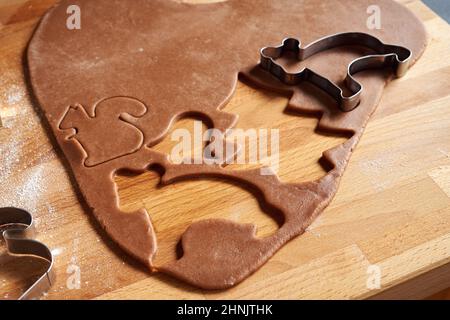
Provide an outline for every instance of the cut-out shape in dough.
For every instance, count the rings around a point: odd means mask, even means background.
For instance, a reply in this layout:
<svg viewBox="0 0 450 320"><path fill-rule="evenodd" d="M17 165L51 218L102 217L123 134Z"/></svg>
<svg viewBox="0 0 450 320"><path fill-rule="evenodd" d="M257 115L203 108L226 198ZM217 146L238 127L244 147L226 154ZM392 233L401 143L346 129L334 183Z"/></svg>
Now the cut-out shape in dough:
<svg viewBox="0 0 450 320"><path fill-rule="evenodd" d="M199 222L193 223L183 235L181 242L184 255L177 261L169 264L161 268L162 271L182 279L187 282L194 283L196 278L200 283L203 288L208 289L227 288L242 280L241 277L245 276L248 265L246 259L241 259L241 255L248 257L253 261L260 263L264 262L263 255L271 254L267 250L267 242L256 237L256 225L241 225L225 220L204 220ZM207 270L203 265L208 265ZM218 252L223 253L218 255Z"/></svg>
<svg viewBox="0 0 450 320"><path fill-rule="evenodd" d="M178 179L194 179L200 176L219 177L242 182L259 190L269 204L280 210L285 217L283 226L273 236L259 240L256 246L251 228L234 223L211 220L197 223L187 231L183 241L185 257L168 266L162 266L159 270L173 275L196 286L209 289L222 289L236 285L258 269L288 241L301 234L333 199L344 171L371 115L375 110L389 77L379 73L360 73L357 78L365 88L363 100L357 109L346 113L318 100L316 95L307 95L299 86L286 86L259 66L261 48L278 44L280 39L291 37L310 43L325 36L346 31L369 33L384 42L406 47L413 52L412 64L419 59L428 42L423 24L407 8L392 0L354 0L324 1L319 7L316 0L235 0L205 5L195 5L166 0L75 0L83 13L83 28L75 32L62 27L67 18L66 9L74 0L62 0L43 18L28 47L27 58L32 89L68 161L89 208L111 237L126 251L154 270L153 258L157 250L157 243L151 219L145 209L125 214L118 206L114 174L122 169L142 173L152 166L163 167L162 183L171 183ZM221 111L233 95L239 75L261 87L288 94L290 98L289 109L321 115L317 128L325 131L350 133L351 138L343 144L324 152L324 159L331 165L328 174L319 180L305 183L282 183L276 175L262 176L260 170L226 170L216 165L175 165L163 154L150 149L164 138L176 120L185 115L199 115L210 119L214 128L225 131L236 124L237 117ZM87 115L96 118L95 103L112 96L129 96L152 106L145 114L143 109L133 115L139 119L119 115L127 110L121 106L98 128L92 125L88 136L69 140L63 128L75 128L71 120L59 127L69 105L76 103L84 106ZM359 56L343 48L336 48L311 57L308 62L315 71L336 83L341 83L349 63ZM144 147L137 138L132 144L124 137L119 148L110 128L125 125L136 133L139 128L143 135ZM369 5L377 5L383 13L383 29L367 31L365 15ZM209 228L216 231L216 242L208 245L209 252L201 253L205 245L201 235ZM241 247L241 243L248 243L243 254L223 248L229 243L231 248ZM238 254L238 268L232 263L217 264L214 259L233 262ZM201 255L206 258L201 265L191 261ZM86 156L92 157L88 163L98 165L87 167ZM110 24L97 23L100 16Z"/></svg>
<svg viewBox="0 0 450 320"><path fill-rule="evenodd" d="M99 102L95 108L95 117L90 117L82 105L77 105L69 107L63 118L59 127L62 130L75 129L75 133L69 136L68 139L75 139L81 144L87 155L85 162L86 167L92 167L117 158L134 153L142 147L144 140L143 134L134 124L138 117L142 117L147 111L146 106L138 100L126 97L114 97Z"/></svg>

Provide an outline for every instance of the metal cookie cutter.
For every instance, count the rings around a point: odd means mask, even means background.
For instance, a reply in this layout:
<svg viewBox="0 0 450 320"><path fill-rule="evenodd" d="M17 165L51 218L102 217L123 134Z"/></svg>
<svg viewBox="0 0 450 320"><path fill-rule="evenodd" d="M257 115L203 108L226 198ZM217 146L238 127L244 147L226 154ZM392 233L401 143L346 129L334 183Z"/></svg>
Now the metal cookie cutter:
<svg viewBox="0 0 450 320"><path fill-rule="evenodd" d="M266 47L261 50L261 59L260 66L283 82L288 85L297 85L307 80L327 93L337 101L342 111L347 112L356 108L360 103L363 87L353 76L357 73L366 70L388 67L393 69L396 77L403 77L407 72L411 61L412 53L409 49L399 46L384 44L378 39L368 34L351 32L349 33L340 33L322 38L302 48L299 40L292 38L286 38L280 47ZM317 53L341 46L363 46L368 48L374 50L376 54L365 56L352 61L349 65L346 79L345 80L346 85L352 94L349 96L345 96L342 89L336 84L324 77L307 68L302 69L299 73L290 73L275 61L280 58L287 52L295 53L299 61L303 61Z"/></svg>
<svg viewBox="0 0 450 320"><path fill-rule="evenodd" d="M25 210L14 208L0 208L0 229L7 230L2 233L8 253L14 255L29 255L44 259L50 264L46 271L18 300L26 300L37 299L51 287L54 282L55 278L53 270L53 257L51 251L43 244L33 239L34 233L33 219L31 214Z"/></svg>

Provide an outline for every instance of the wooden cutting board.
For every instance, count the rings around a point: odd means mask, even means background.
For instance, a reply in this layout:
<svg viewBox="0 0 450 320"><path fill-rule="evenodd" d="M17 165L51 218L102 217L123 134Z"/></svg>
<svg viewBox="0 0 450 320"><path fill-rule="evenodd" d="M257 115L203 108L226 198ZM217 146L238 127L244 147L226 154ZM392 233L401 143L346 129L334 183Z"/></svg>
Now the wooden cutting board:
<svg viewBox="0 0 450 320"><path fill-rule="evenodd" d="M211 292L202 291L162 275L153 275L113 244L92 218L79 196L59 151L53 144L28 92L22 66L25 46L39 18L56 0L1 0L0 5L0 115L4 124L0 131L0 206L15 206L29 209L36 216L38 239L53 249L57 280L46 299L218 299L243 298L247 299L352 298L424 298L450 286L450 93L448 81L450 74L450 27L419 0L400 0L424 21L430 34L431 43L424 56L405 78L391 83L386 90L383 99L350 163L336 198L306 234L290 242L259 271L237 287L227 291ZM278 226L277 221L264 211L249 193L237 186L218 181L187 182L159 189L157 173L150 173L136 177L124 175L116 178L123 210L130 210L145 206L152 215L160 246L156 261L160 263L175 258L175 246L181 233L193 220L219 217L258 225L258 236L270 235ZM319 163L322 152L345 141L345 136L323 135L315 132L317 118L295 116L285 113L287 98L240 83L236 95L225 111L240 114L240 128L279 128L281 133L281 152L280 175L284 181L305 181L321 177L325 172ZM37 259L8 257L1 246L0 253L0 298L9 299L17 298L44 266ZM178 123L175 127L192 129L193 121L188 119ZM168 138L157 148L168 151L174 143ZM378 272L381 278L381 289L375 288Z"/></svg>

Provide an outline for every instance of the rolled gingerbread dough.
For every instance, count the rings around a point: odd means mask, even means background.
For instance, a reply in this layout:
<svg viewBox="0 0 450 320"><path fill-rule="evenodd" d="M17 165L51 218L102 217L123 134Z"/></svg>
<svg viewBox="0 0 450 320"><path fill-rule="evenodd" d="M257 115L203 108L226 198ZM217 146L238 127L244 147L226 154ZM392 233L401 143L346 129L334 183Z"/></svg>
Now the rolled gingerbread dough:
<svg viewBox="0 0 450 320"><path fill-rule="evenodd" d="M344 113L332 102L319 98L318 92L284 85L258 67L260 48L279 45L285 37L295 37L307 44L319 38L340 32L364 32L377 37L385 43L408 47L413 53L413 62L420 57L427 43L425 27L408 9L391 0L349 0L327 1L305 0L230 0L220 3L195 5L166 0L62 0L44 16L28 47L28 70L33 92L71 168L80 190L96 218L110 236L126 251L147 265L151 270L163 272L205 289L222 289L236 285L259 268L289 240L301 234L332 200L347 163L380 99L384 86L390 78L383 71L357 76L365 88L361 105L352 112ZM292 94L290 109L321 114L318 127L324 130L352 133L352 138L339 147L324 152L324 157L333 168L323 179L306 183L290 184L282 183L277 176L262 176L259 170L231 171L217 165L173 165L166 156L151 149L165 137L174 121L183 115L195 113L207 118L215 128L225 131L236 124L238 116L221 111L234 93L239 74L262 87ZM284 217L284 225L273 235L263 239L255 238L255 227L222 220L208 220L195 223L182 235L183 257L165 266L155 266L152 259L157 249L155 234L148 212L143 209L131 214L120 212L114 177L116 171L124 169L142 173L155 163L165 168L162 182L168 184L182 178L189 179L199 176L213 176L228 180L240 181L260 192L267 203L280 211ZM368 53L364 48L328 50L307 60L308 67L338 83L345 77L347 65L355 58ZM81 29L70 30L66 27L67 7L77 4L81 14ZM374 4L381 10L382 26L381 30L369 30L367 8Z"/></svg>

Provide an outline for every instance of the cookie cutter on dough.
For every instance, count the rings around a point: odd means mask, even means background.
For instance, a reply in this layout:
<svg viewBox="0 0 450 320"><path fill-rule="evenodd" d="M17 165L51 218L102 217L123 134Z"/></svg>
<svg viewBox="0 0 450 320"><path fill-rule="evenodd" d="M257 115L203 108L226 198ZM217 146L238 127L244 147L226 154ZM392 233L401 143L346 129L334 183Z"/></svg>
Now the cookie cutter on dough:
<svg viewBox="0 0 450 320"><path fill-rule="evenodd" d="M35 233L32 214L24 210L15 208L0 208L0 229L7 229L0 234L5 240L7 252L12 255L23 255L34 256L45 260L50 264L44 274L31 285L19 298L19 300L26 300L37 299L51 287L55 280L55 275L53 269L53 257L49 248L40 242L33 240Z"/></svg>
<svg viewBox="0 0 450 320"><path fill-rule="evenodd" d="M396 77L403 77L409 69L412 53L409 49L399 46L385 44L375 37L365 33L350 32L348 33L340 33L322 38L302 48L301 40L293 38L288 38L284 40L281 46L275 47L266 47L261 50L261 59L260 66L265 70L269 72L285 84L294 86L306 81L310 82L324 91L337 101L342 111L346 112L351 111L359 105L364 87L353 77L355 74L365 70L383 68L392 68ZM275 61L281 57L287 52L295 53L299 61L303 61L318 53L341 46L362 46L374 50L376 54L368 55L354 60L349 64L345 84L351 92L351 96L346 96L343 91L337 84L307 68L304 68L300 71L296 73L290 73L282 66Z"/></svg>

